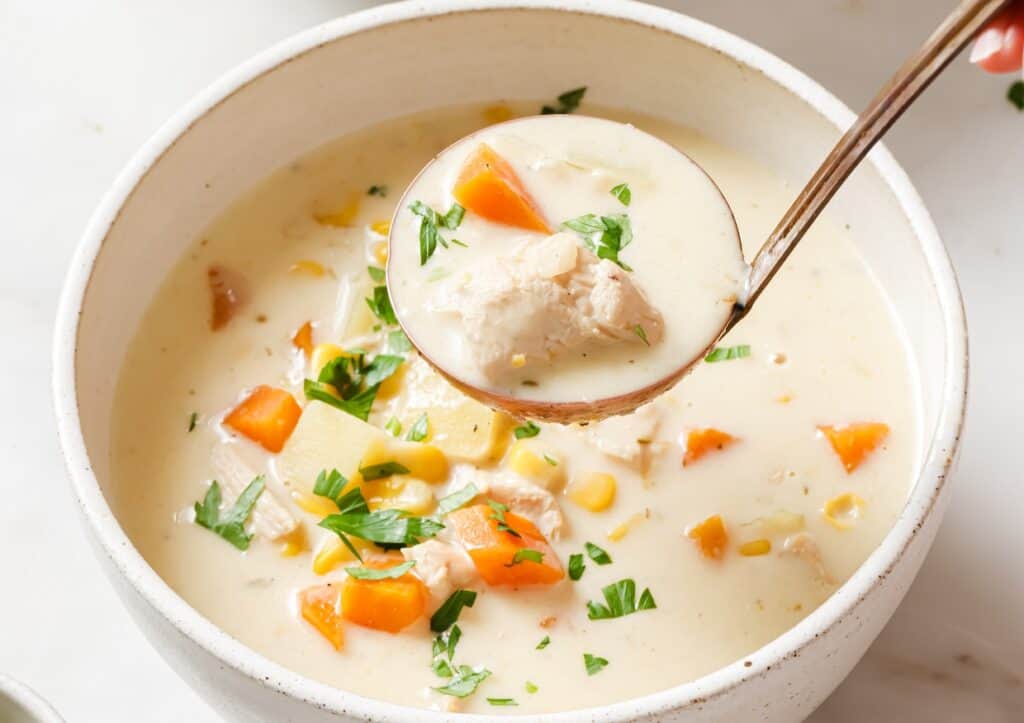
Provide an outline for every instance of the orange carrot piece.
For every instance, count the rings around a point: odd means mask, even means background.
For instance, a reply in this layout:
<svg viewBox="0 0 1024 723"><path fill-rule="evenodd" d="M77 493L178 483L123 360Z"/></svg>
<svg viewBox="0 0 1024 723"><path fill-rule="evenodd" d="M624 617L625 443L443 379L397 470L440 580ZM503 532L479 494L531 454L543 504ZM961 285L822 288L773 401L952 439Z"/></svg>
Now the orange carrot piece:
<svg viewBox="0 0 1024 723"><path fill-rule="evenodd" d="M729 434L713 428L691 430L687 437L686 449L683 460L683 466L693 463L709 452L715 450L719 450L738 440Z"/></svg>
<svg viewBox="0 0 1024 723"><path fill-rule="evenodd" d="M885 439L889 435L890 428L885 423L860 422L839 426L819 426L818 428L830 442L833 449L840 459L848 474L854 472L865 460Z"/></svg>
<svg viewBox="0 0 1024 723"><path fill-rule="evenodd" d="M302 350L307 359L311 356L313 348L313 332L311 322L307 321L295 332L292 338L292 342L295 347Z"/></svg>
<svg viewBox="0 0 1024 723"><path fill-rule="evenodd" d="M346 620L361 626L393 633L397 633L420 618L425 613L428 594L425 586L419 578L408 572L398 578L375 580L358 579L350 577L344 583L341 601L342 615ZM386 560L366 561L365 567L380 569L393 567L401 563L401 559L390 558Z"/></svg>
<svg viewBox="0 0 1024 723"><path fill-rule="evenodd" d="M338 650L342 648L344 641L343 620L341 614L341 586L337 585L328 584L305 589L300 592L300 609L303 618L312 625Z"/></svg>
<svg viewBox="0 0 1024 723"><path fill-rule="evenodd" d="M276 388L262 385L255 388L252 393L226 416L224 423L274 453L280 452L297 423L302 410L289 392Z"/></svg>
<svg viewBox="0 0 1024 723"><path fill-rule="evenodd" d="M247 284L245 278L240 274L220 265L211 265L207 273L209 286L212 298L211 330L216 331L227 325L247 300Z"/></svg>
<svg viewBox="0 0 1024 723"><path fill-rule="evenodd" d="M445 523L452 531L455 537L466 549L484 581L492 585L507 585L552 584L564 578L564 571L557 555L542 534L531 521L510 512L504 512L505 524L521 536L497 529L499 522L493 509L486 504L479 504L455 511L446 516ZM516 562L516 553L521 550L532 550L543 554L540 562L522 557Z"/></svg>
<svg viewBox="0 0 1024 723"><path fill-rule="evenodd" d="M540 210L509 163L486 144L482 144L464 165L452 192L455 199L468 210L491 221L548 234L552 233Z"/></svg>
<svg viewBox="0 0 1024 723"><path fill-rule="evenodd" d="M694 526L687 532L687 536L696 541L698 548L705 557L716 560L721 559L727 548L729 537L724 523L720 515L713 515Z"/></svg>

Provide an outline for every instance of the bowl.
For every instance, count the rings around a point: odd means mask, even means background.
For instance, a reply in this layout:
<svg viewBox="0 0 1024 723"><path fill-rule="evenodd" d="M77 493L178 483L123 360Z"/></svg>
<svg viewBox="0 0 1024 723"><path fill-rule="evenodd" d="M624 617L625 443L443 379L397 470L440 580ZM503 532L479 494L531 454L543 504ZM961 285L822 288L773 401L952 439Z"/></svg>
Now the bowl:
<svg viewBox="0 0 1024 723"><path fill-rule="evenodd" d="M753 157L799 187L855 116L819 85L770 54L720 29L664 9L618 0L433 0L385 5L333 21L286 40L220 79L161 128L120 175L93 215L68 272L56 326L54 358L55 405L63 451L90 540L130 614L169 664L227 719L252 721L443 720L448 716L367 699L308 679L263 657L216 628L163 582L132 545L104 497L109 478L110 415L118 369L134 330L159 284L193 238L232 200L265 174L333 137L393 117L445 104L552 97L566 88L589 85L588 100L674 119ZM808 715L844 678L882 628L908 589L937 531L946 503L964 414L967 368L965 320L955 276L930 216L904 173L885 149L878 146L833 201L828 212L840 221L854 220L853 234L905 331L922 422L912 489L903 512L881 544L848 581L801 623L744 659L691 682L647 696L606 706L543 717L551 721L620 721L648 719L690 721L796 721Z"/></svg>
<svg viewBox="0 0 1024 723"><path fill-rule="evenodd" d="M0 721L7 723L63 723L63 719L53 707L28 686L4 674L0 674Z"/></svg>

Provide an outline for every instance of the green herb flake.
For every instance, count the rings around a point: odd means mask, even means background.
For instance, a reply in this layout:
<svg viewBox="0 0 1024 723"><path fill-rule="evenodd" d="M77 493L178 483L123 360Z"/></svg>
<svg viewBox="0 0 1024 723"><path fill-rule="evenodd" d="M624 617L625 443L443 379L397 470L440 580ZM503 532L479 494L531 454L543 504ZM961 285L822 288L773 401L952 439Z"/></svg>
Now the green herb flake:
<svg viewBox="0 0 1024 723"><path fill-rule="evenodd" d="M392 416L385 425L384 429L392 436L396 438L400 436L402 429L401 422L396 417Z"/></svg>
<svg viewBox="0 0 1024 723"><path fill-rule="evenodd" d="M238 497L232 507L222 516L220 511L221 493L218 481L212 481L202 503L196 502L194 506L196 524L212 531L240 550L247 550L253 535L247 533L244 525L265 487L264 476L256 476Z"/></svg>
<svg viewBox="0 0 1024 723"><path fill-rule="evenodd" d="M617 199L625 206L629 206L631 202L631 189L627 183L622 183L613 187L610 191L611 195Z"/></svg>
<svg viewBox="0 0 1024 723"><path fill-rule="evenodd" d="M649 341L645 329L640 325L638 324L634 326L634 332L641 340L646 346L651 346Z"/></svg>
<svg viewBox="0 0 1024 723"><path fill-rule="evenodd" d="M632 579L623 579L601 589L605 601L605 605L592 601L587 601L588 619L594 620L618 618L643 610L655 609L656 605L652 594L646 588L642 593L638 604L636 600L636 585Z"/></svg>
<svg viewBox="0 0 1024 723"><path fill-rule="evenodd" d="M443 516L466 505L479 494L478 488L472 483L468 483L466 486L440 499L435 512L436 516Z"/></svg>
<svg viewBox="0 0 1024 723"><path fill-rule="evenodd" d="M367 195L380 197L385 198L388 192L388 185L371 185L367 191Z"/></svg>
<svg viewBox="0 0 1024 723"><path fill-rule="evenodd" d="M321 469L315 481L313 491L315 495L325 497L337 503L349 481L337 469L333 469L329 472Z"/></svg>
<svg viewBox="0 0 1024 723"><path fill-rule="evenodd" d="M324 383L306 379L304 383L304 392L307 399L321 401L364 421L368 419L377 391L377 387L371 387L347 399L338 398Z"/></svg>
<svg viewBox="0 0 1024 723"><path fill-rule="evenodd" d="M558 466L558 461L546 454L542 454L544 459L550 466Z"/></svg>
<svg viewBox="0 0 1024 723"><path fill-rule="evenodd" d="M396 475L409 474L410 470L400 463L393 461L387 461L385 462L359 467L359 472L364 481L368 482Z"/></svg>
<svg viewBox="0 0 1024 723"><path fill-rule="evenodd" d="M367 305L376 317L380 319L384 324L391 325L397 325L398 321L391 303L386 286L381 285L373 287L373 297L365 299Z"/></svg>
<svg viewBox="0 0 1024 723"><path fill-rule="evenodd" d="M508 533L520 539L522 535L507 524L505 515L508 510L507 506L492 500L487 500L488 506L492 509L492 513L489 518L497 521L497 530Z"/></svg>
<svg viewBox="0 0 1024 723"><path fill-rule="evenodd" d="M465 698L475 692L477 688L491 673L486 669L475 670L469 666L463 665L458 667L456 675L445 685L433 689L443 694L461 698Z"/></svg>
<svg viewBox="0 0 1024 723"><path fill-rule="evenodd" d="M374 266L367 266L367 271L372 281L379 283L384 282L386 275L384 269Z"/></svg>
<svg viewBox="0 0 1024 723"><path fill-rule="evenodd" d="M607 551L590 542L586 542L584 546L587 554L593 561L599 565L604 565L611 564L612 560Z"/></svg>
<svg viewBox="0 0 1024 723"><path fill-rule="evenodd" d="M473 607L477 596L475 591L460 589L452 593L430 618L430 629L435 632L444 632L456 622L464 607Z"/></svg>
<svg viewBox="0 0 1024 723"><path fill-rule="evenodd" d="M496 698L489 697L485 700L491 705L494 706L517 706L519 705L514 699L510 698Z"/></svg>
<svg viewBox="0 0 1024 723"><path fill-rule="evenodd" d="M716 347L707 354L704 360L705 362L712 363L750 357L752 348L748 345L738 345L731 347Z"/></svg>
<svg viewBox="0 0 1024 723"><path fill-rule="evenodd" d="M190 433L196 428L198 419L198 412L192 412L189 418L188 429L186 430Z"/></svg>
<svg viewBox="0 0 1024 723"><path fill-rule="evenodd" d="M539 688L537 685L530 681L526 681L524 686L527 693L532 694L538 692Z"/></svg>
<svg viewBox="0 0 1024 723"><path fill-rule="evenodd" d="M1007 100L1020 111L1024 111L1024 81L1019 80L1010 85L1007 91Z"/></svg>
<svg viewBox="0 0 1024 723"><path fill-rule="evenodd" d="M541 650L545 649L549 645L551 641L550 637L546 635L535 647L536 650Z"/></svg>
<svg viewBox="0 0 1024 723"><path fill-rule="evenodd" d="M588 676L593 676L599 672L608 665L608 660L598 656L593 655L589 653L584 653L583 655L585 667Z"/></svg>
<svg viewBox="0 0 1024 723"><path fill-rule="evenodd" d="M600 258L612 261L628 272L633 269L619 258L619 254L633 241L632 227L628 215L623 214L599 217L594 214L588 214L562 222L562 227L575 231L580 235L585 246Z"/></svg>
<svg viewBox="0 0 1024 723"><path fill-rule="evenodd" d="M568 574L571 580L578 581L582 576L586 568L583 555L580 553L574 553L570 555L568 565Z"/></svg>
<svg viewBox="0 0 1024 723"><path fill-rule="evenodd" d="M425 411L415 422L409 431L406 437L406 441L420 442L427 438L429 427L429 422L427 413Z"/></svg>
<svg viewBox="0 0 1024 723"><path fill-rule="evenodd" d="M384 354L377 354L369 364L364 367L362 371L363 377L363 382L368 388L376 386L394 374L404 361L404 357L396 355Z"/></svg>
<svg viewBox="0 0 1024 723"><path fill-rule="evenodd" d="M557 104L553 106L549 105L543 105L541 111L541 115L554 114L568 114L574 112L579 106L587 90L587 86L583 86L564 92L557 97Z"/></svg>
<svg viewBox="0 0 1024 723"><path fill-rule="evenodd" d="M511 561L504 566L511 567L526 561L542 564L544 555L541 551L525 548L521 548L515 552Z"/></svg>
<svg viewBox="0 0 1024 723"><path fill-rule="evenodd" d="M388 335L387 348L389 353L396 354L406 353L412 351L413 347L408 338L402 330L390 331Z"/></svg>
<svg viewBox="0 0 1024 723"><path fill-rule="evenodd" d="M448 249L448 242L440 233L440 228L454 230L458 228L465 214L465 209L460 205L456 203L443 215L439 213L424 203L418 200L409 205L409 210L415 215L420 217L419 240L420 263L421 267L433 256L438 245Z"/></svg>
<svg viewBox="0 0 1024 723"><path fill-rule="evenodd" d="M539 426L531 420L527 420L525 424L514 428L513 433L516 439L520 439L536 437L540 432L541 430Z"/></svg>
<svg viewBox="0 0 1024 723"><path fill-rule="evenodd" d="M432 663L431 668L434 673L439 677L445 678L449 678L453 677L453 672L448 662L443 658L435 658Z"/></svg>
<svg viewBox="0 0 1024 723"><path fill-rule="evenodd" d="M414 567L416 563L413 559L395 566L381 569L351 566L345 568L345 572L351 577L361 580L373 580L396 579L401 577Z"/></svg>
<svg viewBox="0 0 1024 723"><path fill-rule="evenodd" d="M403 547L417 544L423 540L433 537L445 527L442 523L433 518L413 516L403 511L392 509L369 511L361 490L357 487L337 500L339 513L326 516L319 524L320 527L335 532L356 558L362 560L361 556L348 538L349 535L372 542L384 547Z"/></svg>

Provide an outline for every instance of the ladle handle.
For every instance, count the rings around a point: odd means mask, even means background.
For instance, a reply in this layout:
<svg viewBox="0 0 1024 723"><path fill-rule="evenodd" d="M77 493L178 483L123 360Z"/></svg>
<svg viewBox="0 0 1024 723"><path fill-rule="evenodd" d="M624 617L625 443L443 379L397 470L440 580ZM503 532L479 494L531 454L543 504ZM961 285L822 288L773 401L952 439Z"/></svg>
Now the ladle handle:
<svg viewBox="0 0 1024 723"><path fill-rule="evenodd" d="M842 137L795 200L755 257L748 279L745 297L737 307L729 329L744 316L840 186L874 145L929 84L951 61L1011 0L966 0L947 17L922 46L878 93L869 105Z"/></svg>

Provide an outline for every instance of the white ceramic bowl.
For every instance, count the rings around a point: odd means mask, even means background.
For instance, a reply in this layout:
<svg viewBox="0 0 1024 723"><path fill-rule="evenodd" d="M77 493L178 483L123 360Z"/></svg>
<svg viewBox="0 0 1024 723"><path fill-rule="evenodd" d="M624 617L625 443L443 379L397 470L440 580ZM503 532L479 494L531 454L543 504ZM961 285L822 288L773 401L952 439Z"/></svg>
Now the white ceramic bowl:
<svg viewBox="0 0 1024 723"><path fill-rule="evenodd" d="M133 618L170 664L227 718L253 721L401 720L441 720L445 716L369 700L307 679L266 659L214 627L165 584L132 546L106 502L111 401L123 353L154 291L190 240L236 196L273 169L329 139L380 120L439 105L505 99L543 99L580 84L589 84L588 101L640 110L675 119L758 159L800 185L854 115L813 81L761 49L704 23L650 6L614 0L436 0L386 5L314 28L267 51L217 82L163 127L124 170L95 213L71 266L59 313L55 342L55 397L61 441L90 537ZM801 623L752 655L705 677L643 698L545 718L554 721L620 721L652 718L688 721L795 721L807 716L847 674L891 615L917 572L943 514L964 410L967 364L964 316L953 270L927 212L901 168L879 147L831 204L830 214L853 225L853 232L906 329L923 417L916 481L905 510L883 543L849 581Z"/></svg>
<svg viewBox="0 0 1024 723"><path fill-rule="evenodd" d="M4 723L63 723L63 719L52 706L28 686L8 676L0 674L0 720Z"/></svg>

